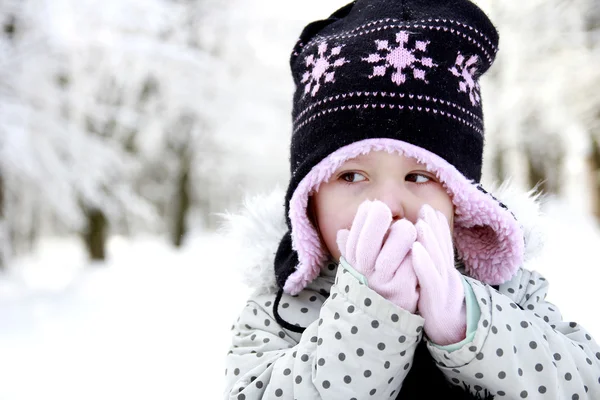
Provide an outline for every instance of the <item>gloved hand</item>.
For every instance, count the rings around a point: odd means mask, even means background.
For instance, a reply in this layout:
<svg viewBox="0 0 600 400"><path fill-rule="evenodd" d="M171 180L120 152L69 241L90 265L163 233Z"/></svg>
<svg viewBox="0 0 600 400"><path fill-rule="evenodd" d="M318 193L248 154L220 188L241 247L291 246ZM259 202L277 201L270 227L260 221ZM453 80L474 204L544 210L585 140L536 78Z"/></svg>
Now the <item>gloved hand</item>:
<svg viewBox="0 0 600 400"><path fill-rule="evenodd" d="M344 229L337 232L337 243L343 259L366 278L368 287L375 291L388 300L411 313L415 313L419 296L417 279L412 266L412 262L409 252L416 238L415 226L407 220L403 219L392 223L392 217L391 210L381 201L371 201L367 200L359 206L350 230Z"/></svg>
<svg viewBox="0 0 600 400"><path fill-rule="evenodd" d="M417 240L412 246L412 256L413 266L419 282L420 290L420 297L418 303L418 309L421 316L425 319L424 328L426 335L435 343L439 345L446 345L459 342L465 338L466 332L466 310L464 290L461 274L456 269L454 263L454 251L450 229L446 217L440 212L434 210L430 205L424 205L420 210L418 220L416 224Z"/></svg>

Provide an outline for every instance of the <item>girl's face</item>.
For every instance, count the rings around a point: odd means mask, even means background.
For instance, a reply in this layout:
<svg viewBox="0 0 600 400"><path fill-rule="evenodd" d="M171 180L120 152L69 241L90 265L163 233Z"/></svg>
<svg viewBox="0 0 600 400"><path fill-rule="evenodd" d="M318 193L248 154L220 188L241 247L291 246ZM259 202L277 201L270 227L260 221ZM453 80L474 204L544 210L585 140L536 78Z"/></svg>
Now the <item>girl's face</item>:
<svg viewBox="0 0 600 400"><path fill-rule="evenodd" d="M453 223L454 207L449 195L433 173L427 171L426 166L413 159L395 153L391 154L385 151L374 151L347 161L334 172L329 181L321 184L318 191L313 194L310 204L313 219L330 254L337 260L341 255L336 243L337 232L341 229L350 229L354 218L360 204L367 200L378 200L384 202L390 209L394 220L405 218L413 223L417 222L418 212L425 203L445 214L452 229Z"/></svg>

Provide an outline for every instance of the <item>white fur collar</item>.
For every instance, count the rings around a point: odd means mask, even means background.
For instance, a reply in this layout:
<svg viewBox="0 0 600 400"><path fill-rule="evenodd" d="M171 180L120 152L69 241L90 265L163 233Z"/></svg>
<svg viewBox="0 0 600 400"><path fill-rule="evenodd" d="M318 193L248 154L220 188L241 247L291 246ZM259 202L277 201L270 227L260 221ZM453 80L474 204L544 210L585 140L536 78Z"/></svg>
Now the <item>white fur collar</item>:
<svg viewBox="0 0 600 400"><path fill-rule="evenodd" d="M252 196L245 199L241 211L237 213L226 213L221 215L224 220L219 232L224 238L230 251L229 257L235 266L239 268L245 284L259 292L274 292L277 288L273 265L275 256L280 240L287 231L284 214L285 191L280 188L275 188L271 193ZM540 254L543 245L546 228L546 223L540 211L541 200L540 196L532 191L528 192L519 191L507 182L495 190L491 190L495 197L507 206L521 224L525 235L525 262L529 261Z"/></svg>

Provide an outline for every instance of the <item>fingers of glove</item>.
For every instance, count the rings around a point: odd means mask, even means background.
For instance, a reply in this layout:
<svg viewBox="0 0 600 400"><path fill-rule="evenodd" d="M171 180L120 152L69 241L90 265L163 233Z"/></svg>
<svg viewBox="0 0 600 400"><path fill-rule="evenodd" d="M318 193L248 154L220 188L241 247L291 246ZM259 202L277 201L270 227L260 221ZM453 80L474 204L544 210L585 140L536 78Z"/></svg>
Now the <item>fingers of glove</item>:
<svg viewBox="0 0 600 400"><path fill-rule="evenodd" d="M420 309L431 310L441 298L443 302L443 292L445 289L442 280L433 263L433 262L426 249L418 241L413 244L411 251L413 268L418 280L420 289L419 306Z"/></svg>
<svg viewBox="0 0 600 400"><path fill-rule="evenodd" d="M398 291L400 288L414 290L418 285L418 279L412 265L412 257L409 251L404 259L396 266L391 274L387 273L383 274L378 271L371 276L369 286L375 286L379 288L386 288L386 291Z"/></svg>
<svg viewBox="0 0 600 400"><path fill-rule="evenodd" d="M350 262L355 262L355 258L356 246L359 240L361 232L366 221L372 201L367 200L360 205L353 220L352 225L350 229L350 233L347 241L346 250L348 258L346 259Z"/></svg>
<svg viewBox="0 0 600 400"><path fill-rule="evenodd" d="M443 279L446 275L446 266L447 260L444 256L444 254L435 234L428 223L422 219L417 221L416 227L417 235L417 242L421 244L428 254L428 256L432 261L435 269Z"/></svg>
<svg viewBox="0 0 600 400"><path fill-rule="evenodd" d="M437 232L438 240L441 246L445 256L447 260L452 260L452 265L454 260L454 249L453 245L452 234L448 220L444 214L436 210L437 222L435 228Z"/></svg>
<svg viewBox="0 0 600 400"><path fill-rule="evenodd" d="M428 204L424 204L420 209L418 215L418 219L424 220L428 224L432 223L437 220L437 215L436 217L435 210Z"/></svg>
<svg viewBox="0 0 600 400"><path fill-rule="evenodd" d="M446 216L439 211L426 204L421 209L419 213L419 218L424 221L428 228L421 223L419 227L426 231L431 232L427 236L433 239L431 243L435 242L439 251L435 250L433 245L422 242L432 258L443 279L447 279L448 271L454 268L454 250L450 228Z"/></svg>
<svg viewBox="0 0 600 400"><path fill-rule="evenodd" d="M445 345L458 342L464 339L466 334L466 311L464 289L461 282L459 280L460 287L453 289L449 287L454 286L449 281L449 286L444 299L441 299L443 307L437 306L437 315L433 318L426 318L425 329L427 334L436 344ZM433 309L429 309L425 312L431 317Z"/></svg>
<svg viewBox="0 0 600 400"><path fill-rule="evenodd" d="M388 235L376 261L375 266L376 273L381 275L382 279L386 280L392 278L407 255L416 239L417 234L415 226L409 220L403 219L393 223L389 231Z"/></svg>
<svg viewBox="0 0 600 400"><path fill-rule="evenodd" d="M380 275L376 274L373 277L373 281L369 283L370 287L382 296L402 308L412 313L416 311L419 298L419 291L417 279L413 269L409 254L405 259L397 270L396 274L392 279L382 280Z"/></svg>
<svg viewBox="0 0 600 400"><path fill-rule="evenodd" d="M391 279L394 285L400 287L404 290L410 293L417 293L418 279L413 266L412 259L412 255L409 253L405 259L400 265L393 277Z"/></svg>
<svg viewBox="0 0 600 400"><path fill-rule="evenodd" d="M336 242L339 250L342 256L350 263L355 260L350 260L347 256L347 246L348 238L351 232L347 229L340 229L342 230L338 230L336 237Z"/></svg>
<svg viewBox="0 0 600 400"><path fill-rule="evenodd" d="M456 299L457 302L462 303L464 300L464 293L463 278L460 273L456 268L452 268L452 269L448 271L448 279L446 284L448 293L450 298Z"/></svg>
<svg viewBox="0 0 600 400"><path fill-rule="evenodd" d="M399 299L396 304L412 313L416 311L419 299L419 290L417 277L414 271L411 258L411 254L409 253L398 269L391 282L393 285L398 287Z"/></svg>
<svg viewBox="0 0 600 400"><path fill-rule="evenodd" d="M390 301L407 311L414 314L417 309L419 299L419 295L416 288L400 288L396 295L390 298Z"/></svg>
<svg viewBox="0 0 600 400"><path fill-rule="evenodd" d="M356 264L363 269L364 273L368 275L374 270L376 260L382 248L383 242L392 220L391 210L383 202L377 201L373 201L368 210L368 214L365 222L362 228L356 247Z"/></svg>

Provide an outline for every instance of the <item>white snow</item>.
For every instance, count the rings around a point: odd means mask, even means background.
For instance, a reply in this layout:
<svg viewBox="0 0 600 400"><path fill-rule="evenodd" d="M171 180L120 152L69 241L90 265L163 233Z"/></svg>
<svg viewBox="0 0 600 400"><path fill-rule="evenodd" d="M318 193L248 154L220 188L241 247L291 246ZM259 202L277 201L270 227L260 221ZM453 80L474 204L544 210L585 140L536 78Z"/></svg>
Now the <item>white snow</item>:
<svg viewBox="0 0 600 400"><path fill-rule="evenodd" d="M179 399L220 398L223 389L224 359L229 343L229 331L249 292L227 268L222 240L213 235L197 236L182 252L176 252L158 238L137 239L133 241L113 237L109 246L111 261L104 265L86 265L79 243L74 239L46 239L33 257L16 261L8 276L0 279L0 353L1 399L159 399L170 398Z"/></svg>

